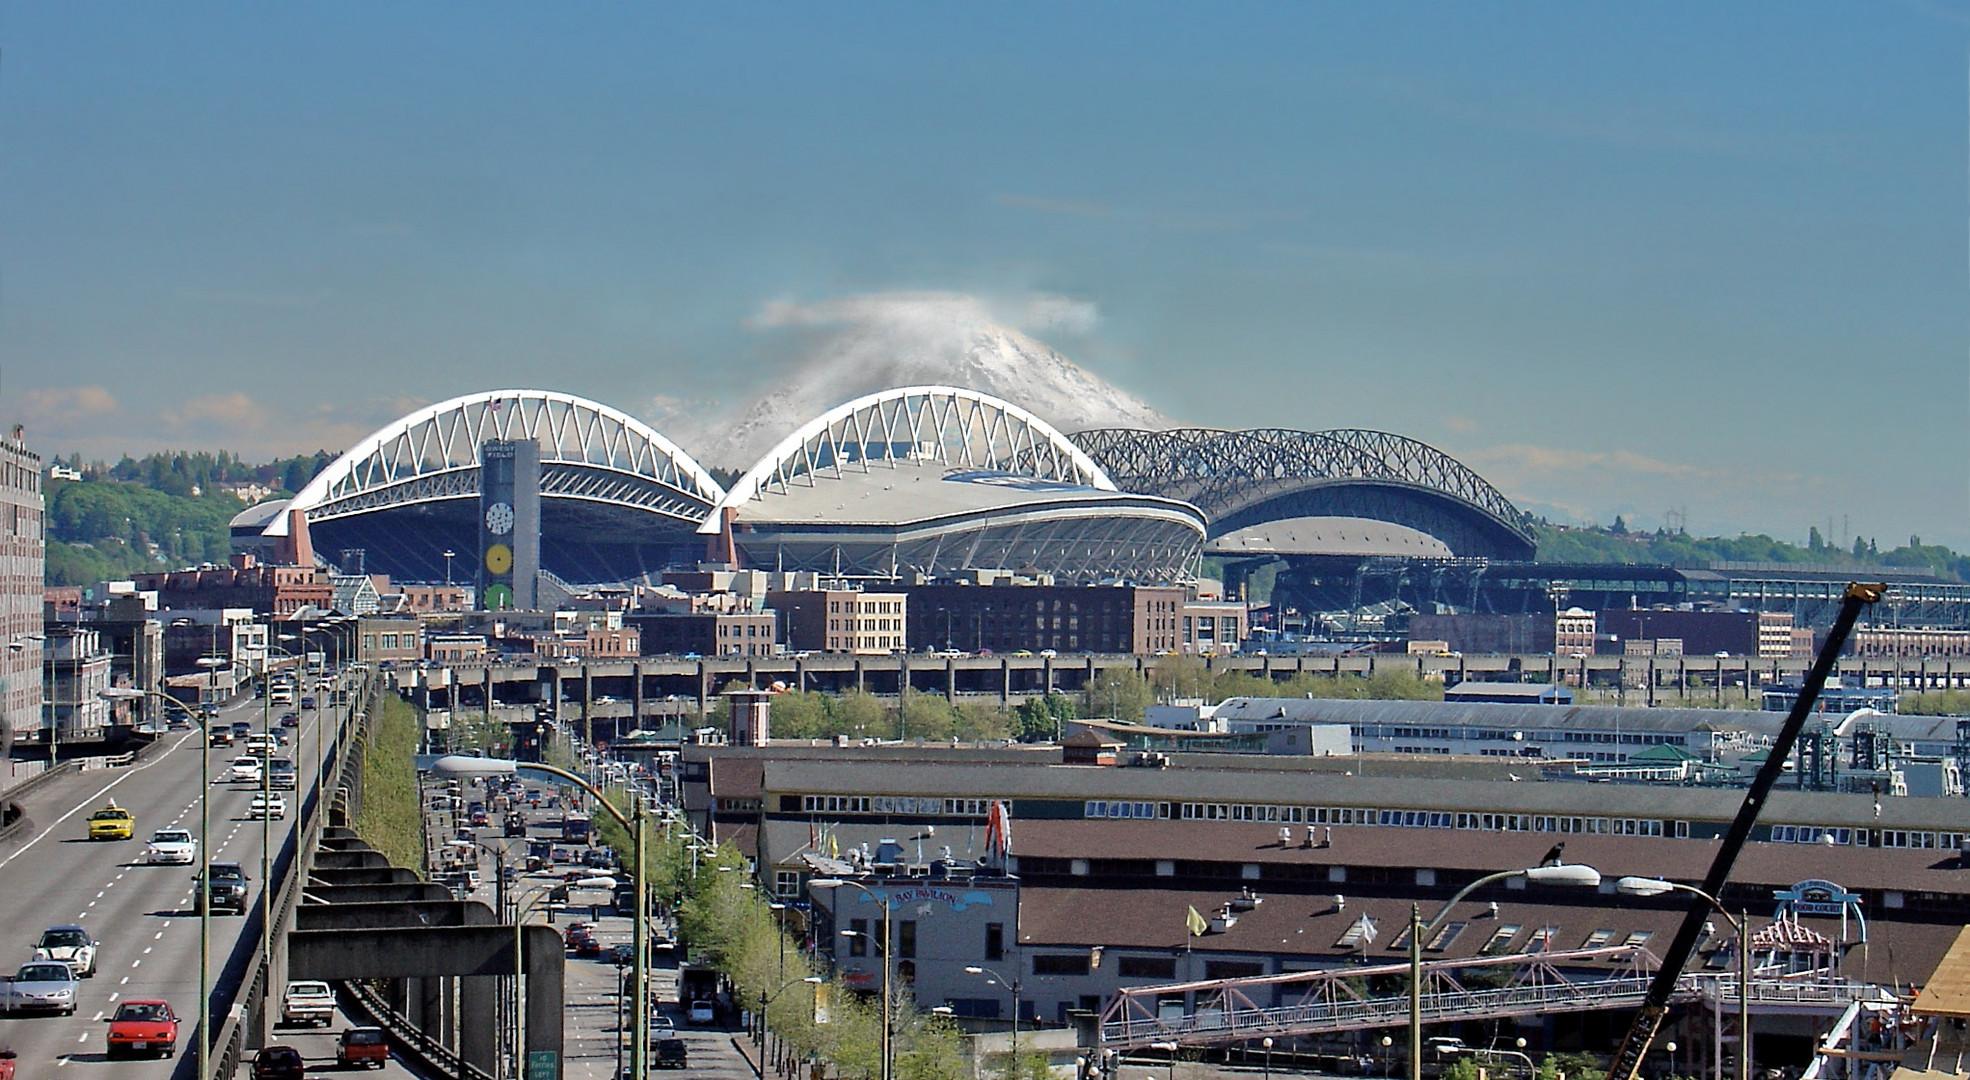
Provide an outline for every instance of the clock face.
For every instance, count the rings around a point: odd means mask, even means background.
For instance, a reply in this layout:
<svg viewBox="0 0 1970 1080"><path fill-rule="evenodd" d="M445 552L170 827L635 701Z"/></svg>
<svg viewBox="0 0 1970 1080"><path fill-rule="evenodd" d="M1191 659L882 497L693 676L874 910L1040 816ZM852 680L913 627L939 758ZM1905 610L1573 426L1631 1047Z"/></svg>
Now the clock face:
<svg viewBox="0 0 1970 1080"><path fill-rule="evenodd" d="M513 566L513 554L510 548L503 544L493 544L486 551L484 559L486 570L495 575L504 575L510 572Z"/></svg>
<svg viewBox="0 0 1970 1080"><path fill-rule="evenodd" d="M515 519L513 509L508 503L500 502L489 506L485 515L485 522L488 529L494 535L505 535L511 532Z"/></svg>
<svg viewBox="0 0 1970 1080"><path fill-rule="evenodd" d="M508 586L501 584L496 584L488 587L485 592L484 605L487 610L503 610L510 609L513 605L513 592Z"/></svg>

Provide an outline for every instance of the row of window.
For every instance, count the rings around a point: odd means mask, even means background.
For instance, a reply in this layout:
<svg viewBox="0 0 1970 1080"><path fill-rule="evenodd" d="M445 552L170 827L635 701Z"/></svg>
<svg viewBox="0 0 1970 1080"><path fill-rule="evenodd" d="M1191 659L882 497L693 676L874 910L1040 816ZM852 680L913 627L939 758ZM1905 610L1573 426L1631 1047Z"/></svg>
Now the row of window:
<svg viewBox="0 0 1970 1080"><path fill-rule="evenodd" d="M920 796L810 796L801 798L801 810L808 813L885 814L902 814L985 817L990 800Z"/></svg>
<svg viewBox="0 0 1970 1080"><path fill-rule="evenodd" d="M1183 803L1179 809L1180 820L1216 820L1295 824L1329 824L1498 831L1646 836L1665 836L1665 824L1663 820L1572 816L1406 810L1348 807L1310 807L1250 804ZM1118 804L1088 802L1086 817L1153 816L1093 812L1094 807L1108 808ZM1677 822L1677 835L1687 835L1687 823Z"/></svg>

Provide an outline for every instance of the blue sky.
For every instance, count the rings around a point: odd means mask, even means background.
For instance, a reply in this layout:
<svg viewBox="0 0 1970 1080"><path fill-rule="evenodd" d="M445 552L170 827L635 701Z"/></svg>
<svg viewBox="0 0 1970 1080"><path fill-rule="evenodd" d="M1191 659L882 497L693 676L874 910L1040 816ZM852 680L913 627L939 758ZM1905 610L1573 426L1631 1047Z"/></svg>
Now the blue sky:
<svg viewBox="0 0 1970 1080"><path fill-rule="evenodd" d="M1531 510L1653 527L1674 506L1697 532L1768 531L1795 539L1838 518L1887 545L1913 534L1970 548L1970 368L1966 368L1966 148L1970 4L835 5L61 4L0 6L0 413L23 419L40 450L105 455L170 446L280 453L340 447L412 405L475 389L534 384L588 395L646 417L735 406L798 366L810 339L761 323L764 307L911 290L962 292L1013 311L1034 296L1064 296L1099 316L1030 332L1177 419L1215 426L1373 427L1420 437L1468 461Z"/></svg>

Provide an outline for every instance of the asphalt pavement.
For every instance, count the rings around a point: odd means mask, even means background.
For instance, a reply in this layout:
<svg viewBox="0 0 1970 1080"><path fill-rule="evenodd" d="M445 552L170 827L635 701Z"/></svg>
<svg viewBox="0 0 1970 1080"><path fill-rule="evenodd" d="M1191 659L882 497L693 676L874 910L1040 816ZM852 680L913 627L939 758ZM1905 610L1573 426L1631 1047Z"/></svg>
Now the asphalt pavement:
<svg viewBox="0 0 1970 1080"><path fill-rule="evenodd" d="M143 862L149 835L164 827L200 828L200 752L210 753L210 772L216 779L245 750L237 745L206 750L204 726L163 734L161 747L135 766L73 773L50 781L21 799L33 826L0 846L0 909L10 914L0 927L0 969L8 972L29 957L43 927L80 924L99 942L98 975L82 981L73 1017L0 1014L0 1045L15 1050L21 1076L96 1075L119 1078L166 1078L189 1062L197 995L199 923L194 877L199 866L150 866ZM259 902L263 824L247 815L255 784L214 784L210 792L210 831L205 859L239 862L252 880L252 903ZM107 1020L122 1000L166 1000L183 1019L175 1060L106 1060ZM296 791L284 792L288 814L267 824L275 849L285 841L316 773L318 714L305 710L285 752L300 772ZM136 826L132 840L95 842L86 839L88 816L111 800L135 814ZM213 915L209 967L216 983L248 922L242 916ZM249 698L222 709L219 722L246 721L261 728L262 701ZM333 1063L333 1039L324 1047L291 1040L310 1059L310 1069Z"/></svg>

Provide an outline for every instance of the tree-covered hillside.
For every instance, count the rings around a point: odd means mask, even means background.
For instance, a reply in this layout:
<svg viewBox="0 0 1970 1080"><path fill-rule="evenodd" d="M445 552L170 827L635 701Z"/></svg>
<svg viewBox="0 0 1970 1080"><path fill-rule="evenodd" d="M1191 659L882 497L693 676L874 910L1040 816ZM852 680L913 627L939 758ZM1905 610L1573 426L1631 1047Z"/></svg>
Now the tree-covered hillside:
<svg viewBox="0 0 1970 1080"><path fill-rule="evenodd" d="M1798 545L1762 534L1701 538L1678 532L1629 532L1618 518L1612 527L1572 527L1538 523L1538 560L1545 562L1627 563L1702 565L1718 561L1809 564L1863 568L1895 568L1930 572L1948 578L1970 581L1970 557L1943 546L1922 544L1920 537L1911 536L1906 544L1883 550L1874 539L1855 538L1850 547L1826 543L1816 528L1810 531L1806 545Z"/></svg>
<svg viewBox="0 0 1970 1080"><path fill-rule="evenodd" d="M51 585L79 585L205 562L223 562L229 553L227 522L248 505L297 490L333 457L325 453L260 464L247 463L228 453L153 454L142 459L124 458L115 464L83 463L78 456L49 463L80 474L81 479L48 477L44 490L47 509L47 582Z"/></svg>

